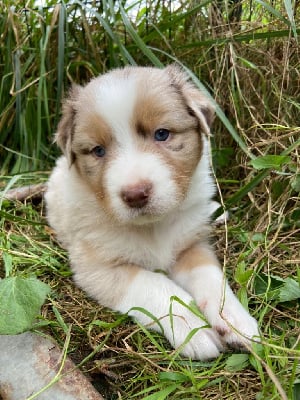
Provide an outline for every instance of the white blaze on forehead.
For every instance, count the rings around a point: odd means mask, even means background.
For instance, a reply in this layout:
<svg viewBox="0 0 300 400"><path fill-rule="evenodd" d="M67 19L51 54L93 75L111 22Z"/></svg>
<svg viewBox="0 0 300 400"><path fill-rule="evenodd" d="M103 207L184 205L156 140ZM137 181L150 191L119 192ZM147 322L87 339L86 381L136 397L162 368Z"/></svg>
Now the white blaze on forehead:
<svg viewBox="0 0 300 400"><path fill-rule="evenodd" d="M124 144L132 141L130 122L131 121L137 99L136 97L137 89L137 80L133 74L127 75L117 75L111 74L111 76L101 78L97 83L93 89L95 101L95 110L107 123L111 127L114 137L118 143L124 145Z"/></svg>
<svg viewBox="0 0 300 400"><path fill-rule="evenodd" d="M114 157L110 159L104 174L104 182L110 201L111 209L120 221L130 221L140 214L140 210L132 210L122 201L121 192L128 187L147 180L151 185L151 195L144 211L151 215L161 215L173 208L178 202L179 195L177 185L173 178L172 168L159 153L144 151L138 147L133 125L134 114L141 92L138 87L140 79L133 74L116 72L108 76L104 76L91 82L85 95L93 98L92 112L98 114L109 126L114 139L117 145L114 152Z"/></svg>
<svg viewBox="0 0 300 400"><path fill-rule="evenodd" d="M172 208L177 204L178 198L177 188L172 176L172 172L169 166L155 154L136 151L132 148L127 148L113 160L106 172L105 179L105 184L108 190L112 208L120 220L126 221L132 219L132 211L124 203L120 195L121 191L127 187L145 181L149 182L152 186L151 194L147 207L151 214L156 215L160 215Z"/></svg>

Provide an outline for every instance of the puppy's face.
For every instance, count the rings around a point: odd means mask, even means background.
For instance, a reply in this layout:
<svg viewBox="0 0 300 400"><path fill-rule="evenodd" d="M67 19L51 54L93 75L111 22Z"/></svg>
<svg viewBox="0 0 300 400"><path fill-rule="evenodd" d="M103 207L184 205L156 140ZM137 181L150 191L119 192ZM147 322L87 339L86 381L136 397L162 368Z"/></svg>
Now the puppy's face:
<svg viewBox="0 0 300 400"><path fill-rule="evenodd" d="M188 190L192 175L201 157L202 151L202 134L208 134L210 124L213 118L213 109L206 99L186 78L185 74L176 67L171 66L164 69L131 67L114 71L93 80L84 87L75 87L64 104L62 119L58 127L57 141L69 160L70 164L74 164L80 176L91 188L108 215L122 223L142 224L158 220L176 208L183 200Z"/></svg>

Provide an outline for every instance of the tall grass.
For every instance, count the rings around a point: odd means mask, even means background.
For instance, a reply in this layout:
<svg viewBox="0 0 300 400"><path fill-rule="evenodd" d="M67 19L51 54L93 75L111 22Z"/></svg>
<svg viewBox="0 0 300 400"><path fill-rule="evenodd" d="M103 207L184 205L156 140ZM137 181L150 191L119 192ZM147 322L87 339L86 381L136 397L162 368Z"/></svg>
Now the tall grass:
<svg viewBox="0 0 300 400"><path fill-rule="evenodd" d="M84 1L61 2L47 1L43 8L34 0L24 3L6 0L0 4L0 28L1 36L0 57L0 98L1 166L2 172L18 172L47 168L52 164L54 152L51 139L59 118L61 98L71 82L83 83L93 76L112 68L128 64L152 64L160 66L178 59L190 68L215 97L221 108L219 112L221 121L215 128L223 133L228 130L239 145L249 155L247 132L250 127L274 122L283 125L293 124L299 111L297 102L298 54L296 10L291 1L269 3L264 1L236 2L147 1L127 2L104 1L97 6L92 2ZM237 122L233 127L229 120Z"/></svg>
<svg viewBox="0 0 300 400"><path fill-rule="evenodd" d="M13 273L34 273L48 281L56 292L43 309L44 322L49 325L51 334L63 344L67 324L72 331L69 351L92 378L100 376L100 389L109 399L217 399L296 400L300 399L299 340L299 292L300 244L299 207L300 177L299 134L300 62L299 34L299 1L228 0L178 1L141 0L133 1L47 1L43 7L36 0L20 1L4 0L0 4L0 152L1 187L47 179L44 171L52 167L57 151L51 140L60 116L62 97L72 82L84 83L94 76L115 67L131 64L161 66L175 61L183 66L197 85L215 99L217 115L213 131L213 160L218 183L222 190L225 205L232 211L228 226L216 228L215 245L231 282L235 282L238 295L245 307L249 307L260 323L264 340L250 355L228 355L209 363L194 362L180 359L168 347L163 338L131 323L91 302L67 280L69 273L65 254L56 246L49 231L41 223L42 211L31 204L0 202L0 250Z"/></svg>

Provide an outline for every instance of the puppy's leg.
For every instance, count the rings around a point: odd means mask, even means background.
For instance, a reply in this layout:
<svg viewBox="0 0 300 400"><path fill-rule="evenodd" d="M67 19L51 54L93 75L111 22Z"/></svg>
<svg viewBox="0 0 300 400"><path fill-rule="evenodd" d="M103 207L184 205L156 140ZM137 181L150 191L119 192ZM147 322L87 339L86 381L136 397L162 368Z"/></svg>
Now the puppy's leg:
<svg viewBox="0 0 300 400"><path fill-rule="evenodd" d="M128 313L141 323L163 333L175 349L181 346L191 331L196 328L198 330L181 350L181 354L196 359L204 360L217 357L224 348L217 333L210 328L205 327L206 323L186 307L175 300L171 301L171 296L176 296L189 306L193 298L183 289L163 274L151 272L134 265L126 265L112 266L101 264L101 257L97 257L97 263L90 254L86 257L80 254L81 263L78 265L78 257L71 259L76 283L102 304L123 313ZM149 315L153 315L154 319Z"/></svg>
<svg viewBox="0 0 300 400"><path fill-rule="evenodd" d="M191 294L196 301L199 308L207 318L214 329L226 343L234 347L245 347L243 343L249 343L249 339L258 335L258 329L256 320L245 310L233 293L224 277L216 257L211 249L207 246L197 244L192 247L181 254L172 272L172 277L177 283Z"/></svg>

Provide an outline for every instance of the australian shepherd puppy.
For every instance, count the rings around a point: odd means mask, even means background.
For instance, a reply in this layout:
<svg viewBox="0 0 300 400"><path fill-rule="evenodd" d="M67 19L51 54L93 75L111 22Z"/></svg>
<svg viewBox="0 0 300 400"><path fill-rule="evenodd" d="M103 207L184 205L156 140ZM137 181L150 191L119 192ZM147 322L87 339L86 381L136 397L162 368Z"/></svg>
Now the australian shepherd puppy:
<svg viewBox="0 0 300 400"><path fill-rule="evenodd" d="M74 86L63 106L63 113L55 139L64 154L57 162L49 181L46 197L49 223L54 229L60 242L68 251L75 282L101 304L134 317L141 323L162 332L175 348L179 348L182 355L202 360L218 356L227 346L243 348L258 332L257 323L240 304L225 280L214 252L209 243L209 219L214 207L212 199L215 189L210 170L208 135L214 114L213 108L206 97L189 81L185 73L174 65L164 69L137 67L118 69L94 79L84 87ZM193 301L208 321L203 320L190 306Z"/></svg>

